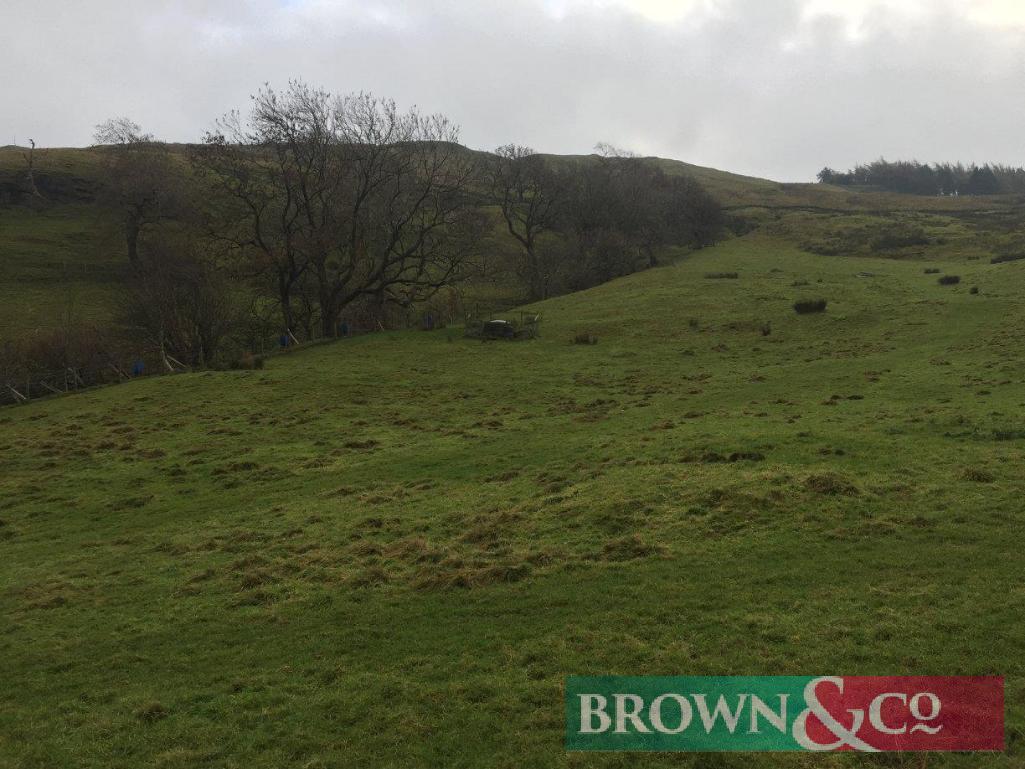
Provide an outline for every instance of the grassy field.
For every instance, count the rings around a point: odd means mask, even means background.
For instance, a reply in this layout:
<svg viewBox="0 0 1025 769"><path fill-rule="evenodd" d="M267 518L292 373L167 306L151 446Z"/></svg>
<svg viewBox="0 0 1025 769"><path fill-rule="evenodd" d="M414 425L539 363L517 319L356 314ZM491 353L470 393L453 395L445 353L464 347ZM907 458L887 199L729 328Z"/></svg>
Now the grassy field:
<svg viewBox="0 0 1025 769"><path fill-rule="evenodd" d="M1025 261L991 265L961 249L902 253L903 259L814 255L795 246L786 220L776 235L750 234L666 266L544 303L544 336L535 342L480 344L449 330L370 335L273 357L265 370L165 376L0 411L0 767L920 766L919 757L569 754L563 750L562 681L567 674L1001 674L1007 677L1007 754L1000 756L932 755L928 767L1021 766L1025 761L1025 590L1021 587L1025 380ZM825 314L797 316L790 305L799 298L828 299ZM941 286L925 266L963 277L958 286ZM595 334L598 345L571 345L577 333Z"/></svg>
<svg viewBox="0 0 1025 769"><path fill-rule="evenodd" d="M92 205L76 204L38 210L0 207L0 276L0 341L36 329L51 329L68 322L104 325L115 319L128 270L121 246L111 234L111 228Z"/></svg>

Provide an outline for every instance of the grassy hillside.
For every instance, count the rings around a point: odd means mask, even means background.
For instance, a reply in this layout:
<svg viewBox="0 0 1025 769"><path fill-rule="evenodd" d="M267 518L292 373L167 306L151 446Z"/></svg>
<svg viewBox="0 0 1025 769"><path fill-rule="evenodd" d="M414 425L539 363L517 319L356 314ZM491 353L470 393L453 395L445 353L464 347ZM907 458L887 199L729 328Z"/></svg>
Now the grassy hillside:
<svg viewBox="0 0 1025 769"><path fill-rule="evenodd" d="M128 262L114 222L93 204L99 160L95 151L82 149L46 149L35 152L35 173L37 186L46 199L34 199L27 194L25 149L14 147L0 148L0 342L38 328L53 328L67 322L107 324L116 313Z"/></svg>
<svg viewBox="0 0 1025 769"><path fill-rule="evenodd" d="M570 755L562 749L562 681L567 674L1002 674L1007 676L1008 754L983 759L986 766L1020 766L1025 760L1025 592L1020 589L1025 401L1025 262L969 261L967 252L903 253L904 260L813 255L784 240L785 221L777 235L749 235L668 266L544 303L544 338L534 342L480 344L448 331L379 333L274 357L263 371L201 373L150 379L0 411L0 681L0 767L877 766L871 757ZM790 303L803 297L829 299L825 315L797 316ZM984 765L977 756L930 755L929 767ZM963 276L960 286L942 287L925 265ZM594 347L568 344L581 331L599 336ZM704 276L736 270L734 281ZM919 765L898 756L885 765Z"/></svg>
<svg viewBox="0 0 1025 769"><path fill-rule="evenodd" d="M94 149L44 149L36 152L36 181L46 200L33 199L26 194L24 148L0 147L0 341L41 328L54 328L67 323L105 325L118 318L127 270L127 253L117 218L94 204L101 155ZM935 198L860 191L814 184L782 184L666 159L650 158L667 172L691 175L706 187L732 215L736 229L759 228L764 233L786 238L813 252L834 255L876 255L907 258L937 255L951 259L970 254L986 259L1009 252L1025 254L1024 215L1021 200L1005 196ZM510 275L499 275L463 288L468 308L508 307L523 292ZM876 248L873 241L881 230L923 228L930 238L929 248ZM486 249L493 264L497 255L516 252L498 219ZM589 156L563 156L564 161L586 162ZM170 150L183 156L188 147L173 144Z"/></svg>
<svg viewBox="0 0 1025 769"><path fill-rule="evenodd" d="M128 272L122 246L101 212L88 203L75 203L39 209L23 207L0 207L0 327L0 340L38 328L56 328L68 314L78 323L104 324L111 321L118 308L118 299Z"/></svg>

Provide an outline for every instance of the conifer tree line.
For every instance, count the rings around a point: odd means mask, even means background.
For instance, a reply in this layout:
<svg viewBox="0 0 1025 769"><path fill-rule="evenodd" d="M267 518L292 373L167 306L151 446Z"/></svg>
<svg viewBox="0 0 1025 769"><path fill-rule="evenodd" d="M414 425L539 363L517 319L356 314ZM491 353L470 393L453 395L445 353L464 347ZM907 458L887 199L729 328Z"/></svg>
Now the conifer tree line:
<svg viewBox="0 0 1025 769"><path fill-rule="evenodd" d="M1025 193L1025 168L997 164L969 165L958 163L939 163L927 164L916 161L888 161L881 159L868 164L860 164L845 172L838 172L826 166L816 175L820 183L844 186L867 187L906 194L927 195L974 195L1019 194Z"/></svg>

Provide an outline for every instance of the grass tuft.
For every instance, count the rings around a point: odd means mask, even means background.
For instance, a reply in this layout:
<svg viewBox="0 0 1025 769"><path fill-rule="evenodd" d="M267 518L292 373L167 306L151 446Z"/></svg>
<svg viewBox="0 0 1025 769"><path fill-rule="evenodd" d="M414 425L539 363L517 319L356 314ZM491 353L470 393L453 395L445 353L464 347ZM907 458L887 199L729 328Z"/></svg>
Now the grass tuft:
<svg viewBox="0 0 1025 769"><path fill-rule="evenodd" d="M809 314L826 312L827 304L827 300L823 299L818 299L814 300L800 300L794 303L793 308L797 314Z"/></svg>

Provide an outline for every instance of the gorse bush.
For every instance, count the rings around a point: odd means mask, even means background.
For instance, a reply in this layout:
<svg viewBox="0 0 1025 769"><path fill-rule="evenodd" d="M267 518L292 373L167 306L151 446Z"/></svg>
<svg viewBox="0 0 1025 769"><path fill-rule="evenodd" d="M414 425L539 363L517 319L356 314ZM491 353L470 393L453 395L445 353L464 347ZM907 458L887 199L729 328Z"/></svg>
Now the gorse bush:
<svg viewBox="0 0 1025 769"><path fill-rule="evenodd" d="M816 299L814 300L798 300L793 306L795 311L799 314L803 314L820 313L825 311L827 306L827 300L823 299Z"/></svg>
<svg viewBox="0 0 1025 769"><path fill-rule="evenodd" d="M961 280L960 276L954 275L944 275L937 280L940 285L954 285L959 284Z"/></svg>

